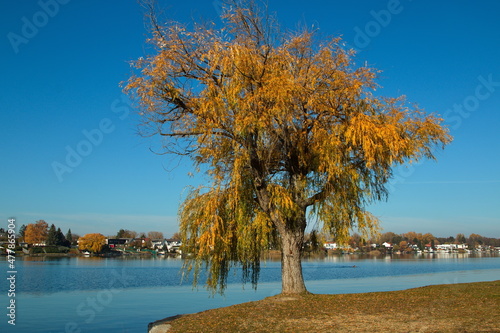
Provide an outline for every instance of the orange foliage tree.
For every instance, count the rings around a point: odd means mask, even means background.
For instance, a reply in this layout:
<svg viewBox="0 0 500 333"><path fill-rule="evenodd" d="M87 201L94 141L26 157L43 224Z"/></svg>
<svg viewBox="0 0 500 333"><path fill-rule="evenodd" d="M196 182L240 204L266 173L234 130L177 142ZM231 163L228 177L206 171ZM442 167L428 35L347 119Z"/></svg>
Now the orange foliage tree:
<svg viewBox="0 0 500 333"><path fill-rule="evenodd" d="M40 220L35 223L28 224L24 232L24 241L29 244L40 244L44 243L47 239L48 233L48 224L44 220Z"/></svg>
<svg viewBox="0 0 500 333"><path fill-rule="evenodd" d="M99 233L91 233L79 238L78 241L78 248L81 250L85 250L89 251L93 253L97 253L101 252L106 243L106 239L105 236Z"/></svg>
<svg viewBox="0 0 500 333"><path fill-rule="evenodd" d="M185 251L194 254L194 262L186 261L188 271L194 269L195 284L201 269L207 264L208 272L207 286L214 291L222 292L226 284L228 272L233 265L242 265L244 282L251 281L255 287L258 281L261 253L267 250L273 238L281 241L282 293L301 293L306 291L302 272L301 259L305 228L308 223L307 211L323 223L323 230L339 241L347 241L353 228L358 229L366 240L378 227L378 220L365 209L368 203L387 197L386 183L391 179L394 166L434 157L432 149L446 145L451 139L439 118L410 105L402 98L384 98L373 95L377 71L366 66L357 67L352 60L354 52L343 48L340 37L319 42L314 33L307 31L291 34L281 33L276 24L251 1L232 1L222 18L226 26L221 31L195 24L193 30L175 21L160 27L153 18L153 36L150 41L156 51L150 56L134 62L140 73L130 78L125 89L138 104L144 122L143 135L160 135L166 152L191 157L196 168L206 170L211 181L207 186L193 189L180 208L180 227Z"/></svg>

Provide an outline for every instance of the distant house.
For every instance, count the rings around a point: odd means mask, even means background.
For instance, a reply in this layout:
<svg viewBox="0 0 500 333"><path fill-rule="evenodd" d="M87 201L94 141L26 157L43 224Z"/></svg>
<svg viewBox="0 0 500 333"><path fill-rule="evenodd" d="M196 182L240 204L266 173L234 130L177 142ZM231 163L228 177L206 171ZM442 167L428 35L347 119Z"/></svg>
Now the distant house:
<svg viewBox="0 0 500 333"><path fill-rule="evenodd" d="M410 244L409 243L408 248L410 248L415 251L420 251L420 249L418 245L416 244Z"/></svg>
<svg viewBox="0 0 500 333"><path fill-rule="evenodd" d="M425 244L424 252L432 253L434 252L434 248L433 248L432 244Z"/></svg>
<svg viewBox="0 0 500 333"><path fill-rule="evenodd" d="M127 245L130 241L130 239L126 238L116 238L114 239L106 239L106 243L110 248L123 247Z"/></svg>
<svg viewBox="0 0 500 333"><path fill-rule="evenodd" d="M494 250L494 247L489 245L477 245L476 248L478 251L482 251L482 252L486 251L490 251Z"/></svg>
<svg viewBox="0 0 500 333"><path fill-rule="evenodd" d="M381 245L383 246L387 249L392 249L393 247L393 245L391 243L385 242Z"/></svg>
<svg viewBox="0 0 500 333"><path fill-rule="evenodd" d="M179 240L169 239L165 239L168 251L171 252L178 252L181 246L182 246L182 242L178 241Z"/></svg>
<svg viewBox="0 0 500 333"><path fill-rule="evenodd" d="M440 252L454 252L460 250L466 250L467 248L467 244L440 244L435 246L437 251Z"/></svg>
<svg viewBox="0 0 500 333"><path fill-rule="evenodd" d="M182 244L180 241L172 239L153 239L155 240L151 240L151 246L154 251L156 249L161 250L165 249L169 252L178 252Z"/></svg>
<svg viewBox="0 0 500 333"><path fill-rule="evenodd" d="M151 241L151 246L153 250L158 249L163 249L163 248L166 244L165 239L154 239L152 240Z"/></svg>
<svg viewBox="0 0 500 333"><path fill-rule="evenodd" d="M436 245L436 250L439 251L451 251L454 247L455 244L438 244L440 245Z"/></svg>
<svg viewBox="0 0 500 333"><path fill-rule="evenodd" d="M324 248L328 250L334 250L338 248L338 247L337 243L333 242L327 242L323 244Z"/></svg>
<svg viewBox="0 0 500 333"><path fill-rule="evenodd" d="M139 246L143 247L145 246L147 242L151 241L152 240L148 238L138 237L139 238L134 238L130 239L129 243L132 245L133 244L135 246Z"/></svg>

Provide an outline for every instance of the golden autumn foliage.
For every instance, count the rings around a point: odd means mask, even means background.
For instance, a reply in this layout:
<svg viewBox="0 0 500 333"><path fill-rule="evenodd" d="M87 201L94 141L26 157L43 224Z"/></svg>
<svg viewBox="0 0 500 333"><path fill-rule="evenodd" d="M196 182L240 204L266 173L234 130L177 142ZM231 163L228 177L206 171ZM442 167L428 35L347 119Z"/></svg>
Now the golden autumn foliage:
<svg viewBox="0 0 500 333"><path fill-rule="evenodd" d="M106 239L105 236L99 233L91 233L79 238L78 243L78 248L81 250L85 250L89 251L93 253L97 253L101 252L106 243Z"/></svg>
<svg viewBox="0 0 500 333"><path fill-rule="evenodd" d="M24 235L24 241L29 244L40 244L44 243L47 239L48 233L48 224L44 220L40 220L35 223L29 224L26 227Z"/></svg>
<svg viewBox="0 0 500 333"><path fill-rule="evenodd" d="M387 196L386 185L395 166L433 157L433 148L443 146L451 140L440 119L408 105L403 98L384 98L373 95L377 71L365 66L357 67L353 61L354 51L344 50L340 37L318 42L315 34L307 31L294 34L283 34L253 3L234 1L223 17L225 27L219 30L195 24L192 30L177 22L154 26L151 42L156 51L150 56L134 62L139 74L130 78L125 89L139 104L143 121L143 135L161 135L165 152L190 156L196 167L205 169L212 182L206 186L193 189L180 208L180 221L185 251L193 253L197 259L186 268L195 270L195 279L204 262L208 264L208 286L214 290L223 291L230 266L241 263L245 280L257 284L261 252L268 249L271 238L277 235L281 242L283 293L305 292L300 262L304 233L309 215L323 223L323 229L340 241L347 241L353 228L357 229L366 237L378 229L378 220L364 209L366 205Z"/></svg>

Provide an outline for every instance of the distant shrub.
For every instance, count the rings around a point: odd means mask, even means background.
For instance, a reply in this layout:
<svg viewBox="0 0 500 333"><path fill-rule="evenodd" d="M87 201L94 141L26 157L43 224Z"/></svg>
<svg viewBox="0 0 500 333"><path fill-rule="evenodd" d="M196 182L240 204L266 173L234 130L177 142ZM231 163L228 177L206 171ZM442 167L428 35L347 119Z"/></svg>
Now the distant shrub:
<svg viewBox="0 0 500 333"><path fill-rule="evenodd" d="M70 248L65 246L58 246L59 253L68 253L70 250Z"/></svg>
<svg viewBox="0 0 500 333"><path fill-rule="evenodd" d="M70 248L72 249L68 249L70 254L80 254L80 251L76 248Z"/></svg>
<svg viewBox="0 0 500 333"><path fill-rule="evenodd" d="M30 253L33 254L55 253L68 253L70 249L66 247L62 246L47 246L43 247L34 247L30 248Z"/></svg>
<svg viewBox="0 0 500 333"><path fill-rule="evenodd" d="M33 254L45 253L42 247L34 247L30 249L30 253Z"/></svg>
<svg viewBox="0 0 500 333"><path fill-rule="evenodd" d="M339 255L341 255L343 253L342 249L338 248L334 249L331 249L327 250L328 254Z"/></svg>

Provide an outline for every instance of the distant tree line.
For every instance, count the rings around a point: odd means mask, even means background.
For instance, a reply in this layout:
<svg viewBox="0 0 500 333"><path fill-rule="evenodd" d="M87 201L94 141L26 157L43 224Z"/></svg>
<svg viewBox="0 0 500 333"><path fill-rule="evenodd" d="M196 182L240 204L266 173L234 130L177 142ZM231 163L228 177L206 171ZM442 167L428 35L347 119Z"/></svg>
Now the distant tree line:
<svg viewBox="0 0 500 333"><path fill-rule="evenodd" d="M129 244L130 247L144 249L150 249L152 246L152 240L164 239L163 233L158 231L149 231L147 234L143 232L141 233L125 229L120 229L116 235L108 236L107 239L128 239L132 241ZM79 239L78 246L80 250L88 251L93 253L97 253L109 250L106 246L106 237L98 232L85 235ZM178 237L178 233L177 233L172 237Z"/></svg>
<svg viewBox="0 0 500 333"><path fill-rule="evenodd" d="M445 244L466 244L471 248L476 248L479 246L487 246L500 247L500 238L485 237L478 234L472 233L467 238L464 234L460 233L455 236L443 237L436 237L430 233L423 234L412 231L406 233L398 234L391 232L382 233L379 237L372 239L365 240L358 234L353 234L350 238L348 244L353 248L366 246L372 244L378 244L389 243L404 250L406 246L415 245L422 250L427 246L434 248L436 245Z"/></svg>
<svg viewBox="0 0 500 333"><path fill-rule="evenodd" d="M76 245L78 240L81 238L80 235L74 234L69 228L66 234L63 233L61 229L54 224L49 225L46 221L42 220L37 221L20 227L18 233L18 242L24 242L33 245L37 244L49 246L64 246L69 247L72 245ZM146 233L142 232L140 233L135 231L124 229L120 229L116 235L109 236L106 238L128 238L151 239L164 239L163 233L158 231L150 231ZM6 234L4 229L0 227L0 239L1 241L4 233L6 239ZM175 233L172 237L173 239L180 240L179 233Z"/></svg>
<svg viewBox="0 0 500 333"><path fill-rule="evenodd" d="M487 246L500 247L500 238L485 237L478 234L472 233L467 237L463 233L459 233L455 236L441 237L436 237L430 233L423 234L411 231L406 233L398 234L391 232L382 233L379 237L370 239L363 239L359 234L355 233L350 236L348 242L345 244L352 248L361 248L376 244L389 243L402 250L410 245L414 245L423 250L428 244L432 247L441 244L466 244L471 248L476 248L479 246ZM44 244L48 246L67 246L76 245L80 236L72 233L70 228L65 235L61 230L53 224L49 225L44 220L40 220L33 223L21 226L18 233L20 242L25 242L29 244ZM136 242L141 243L142 247L147 246L147 242L141 242L139 240L147 240L164 239L164 234L158 231L140 232L124 229L120 229L115 235L108 236L107 238L124 238L137 239ZM311 251L315 251L321 248L326 241L336 241L329 238L322 233L314 230L304 236L304 246ZM172 235L171 239L177 240L181 240L180 234L177 232ZM5 230L0 227L0 240L6 235ZM277 239L271 248L275 249L279 249L279 242Z"/></svg>
<svg viewBox="0 0 500 333"><path fill-rule="evenodd" d="M153 240L160 239L164 239L164 235L163 232L157 231L149 231L147 234L143 232L138 232L130 230L125 229L121 229L117 232L116 236L110 236L107 238L133 238L148 239ZM175 232L171 238L176 240L180 240L180 236L178 232Z"/></svg>
<svg viewBox="0 0 500 333"><path fill-rule="evenodd" d="M310 233L306 233L304 240L304 248L305 252L314 252L323 249L325 242L337 242L340 247L346 247L352 249L357 249L363 252L369 252L375 247L380 248L385 243L391 244L391 248L396 251L406 252L407 251L412 251L416 248L423 250L427 247L436 248L437 245L444 244L467 244L468 248L474 249L480 246L485 247L500 247L500 238L496 238L486 237L473 233L467 237L460 233L455 236L443 237L436 237L430 233L417 233L412 231L407 233L397 234L393 232L382 233L377 237L368 239L364 239L361 235L355 233L350 236L347 242L339 242L335 239L330 238L324 234L313 229ZM270 249L279 250L279 242L274 242Z"/></svg>
<svg viewBox="0 0 500 333"><path fill-rule="evenodd" d="M19 238L19 242L24 242L30 244L37 244L51 246L61 246L70 247L75 244L79 236L72 234L71 229L68 229L67 233L63 234L62 230L58 227L58 229L53 223L49 226L47 222L43 220L40 220L30 224L21 226L18 233Z"/></svg>

